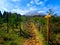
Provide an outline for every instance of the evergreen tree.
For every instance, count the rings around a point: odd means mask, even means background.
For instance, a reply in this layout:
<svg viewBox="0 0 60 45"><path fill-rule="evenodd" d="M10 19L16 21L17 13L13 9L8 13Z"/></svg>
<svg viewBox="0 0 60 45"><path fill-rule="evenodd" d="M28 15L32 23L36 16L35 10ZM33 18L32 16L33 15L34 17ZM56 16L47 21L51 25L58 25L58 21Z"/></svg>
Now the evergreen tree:
<svg viewBox="0 0 60 45"><path fill-rule="evenodd" d="M0 10L0 17L2 17L2 14Z"/></svg>
<svg viewBox="0 0 60 45"><path fill-rule="evenodd" d="M4 23L3 22L2 18L2 14L0 10L0 24Z"/></svg>

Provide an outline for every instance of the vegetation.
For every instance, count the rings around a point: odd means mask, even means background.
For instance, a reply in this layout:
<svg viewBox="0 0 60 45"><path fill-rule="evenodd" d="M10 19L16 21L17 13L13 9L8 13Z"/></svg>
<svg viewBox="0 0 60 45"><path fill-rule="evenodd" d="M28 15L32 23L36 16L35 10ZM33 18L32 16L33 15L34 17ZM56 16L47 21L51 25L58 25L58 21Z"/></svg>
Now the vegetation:
<svg viewBox="0 0 60 45"><path fill-rule="evenodd" d="M23 43L28 39L32 38L32 36L33 34L31 33L33 30L38 30L35 32L38 35L38 37L40 37L40 40L42 40L43 43L44 43L44 45L47 45L46 43L46 37L47 37L47 29L46 29L46 24L48 24L46 23L46 19L44 18L44 16L41 15L40 16L34 15L33 16L25 16L25 15L17 14L17 13L6 12L5 10L3 14L1 13L1 11L0 11L0 45L23 45ZM60 35L60 17L59 16L57 16L57 14L54 14L51 9L49 9L48 13L52 15L51 20L50 20L50 25L51 27L50 27L50 40L48 45L59 45L60 44L60 36L59 35ZM34 22L31 24L31 22ZM33 26L33 24L35 25ZM35 28L33 28L35 26ZM31 25L30 24L31 24ZM33 26L33 27L32 27Z"/></svg>

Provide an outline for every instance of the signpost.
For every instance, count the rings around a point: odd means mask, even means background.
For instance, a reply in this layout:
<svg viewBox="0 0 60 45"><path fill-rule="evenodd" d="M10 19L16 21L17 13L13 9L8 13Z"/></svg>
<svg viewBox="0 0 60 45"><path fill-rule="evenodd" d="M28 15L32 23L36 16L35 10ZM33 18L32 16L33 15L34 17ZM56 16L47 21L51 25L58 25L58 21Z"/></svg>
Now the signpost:
<svg viewBox="0 0 60 45"><path fill-rule="evenodd" d="M49 43L50 37L50 21L51 15L49 14L44 17L47 19L47 43Z"/></svg>

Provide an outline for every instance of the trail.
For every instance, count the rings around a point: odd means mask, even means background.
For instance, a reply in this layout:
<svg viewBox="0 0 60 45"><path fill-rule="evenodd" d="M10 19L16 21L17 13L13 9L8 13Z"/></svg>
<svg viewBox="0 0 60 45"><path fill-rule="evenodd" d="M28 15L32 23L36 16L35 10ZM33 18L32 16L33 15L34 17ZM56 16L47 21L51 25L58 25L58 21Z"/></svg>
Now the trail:
<svg viewBox="0 0 60 45"><path fill-rule="evenodd" d="M29 22L29 26L28 26L30 33L31 36L32 34L32 38L27 39L24 43L23 45L44 45L44 41L43 43L44 39L42 35L42 34L39 33L36 27L33 22Z"/></svg>

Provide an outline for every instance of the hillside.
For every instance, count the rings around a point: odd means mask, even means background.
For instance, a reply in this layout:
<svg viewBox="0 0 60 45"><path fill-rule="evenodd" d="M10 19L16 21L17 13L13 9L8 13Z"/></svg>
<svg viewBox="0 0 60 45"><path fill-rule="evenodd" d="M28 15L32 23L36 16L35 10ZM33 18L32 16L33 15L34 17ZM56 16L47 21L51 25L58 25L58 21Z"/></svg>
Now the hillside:
<svg viewBox="0 0 60 45"><path fill-rule="evenodd" d="M4 12L2 15L0 11L0 45L34 45L32 44L36 45L34 44L39 45L59 45L60 43L60 17L56 16L51 16L50 23L50 37L49 44L47 44L47 39L46 41L47 35L47 27L46 29L47 23L47 19L43 18L45 17L41 15L42 16L38 15L39 16L36 15L32 16L28 16L17 14L18 13ZM31 43L30 44L30 42L31 42ZM37 43L36 44L36 42L37 42Z"/></svg>

